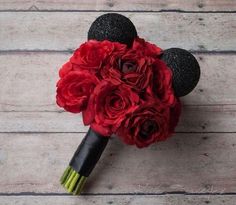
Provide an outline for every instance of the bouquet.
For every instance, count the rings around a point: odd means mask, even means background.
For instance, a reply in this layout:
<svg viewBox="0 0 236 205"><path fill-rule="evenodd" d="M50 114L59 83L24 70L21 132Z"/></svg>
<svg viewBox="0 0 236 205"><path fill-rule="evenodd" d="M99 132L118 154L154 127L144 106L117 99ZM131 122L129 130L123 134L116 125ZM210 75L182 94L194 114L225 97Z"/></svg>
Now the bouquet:
<svg viewBox="0 0 236 205"><path fill-rule="evenodd" d="M174 71L169 66L167 61L176 49L165 52L159 47L144 40L136 35L136 29L133 37L124 41L118 34L118 39L114 40L111 34L102 38L94 36L75 50L71 58L63 65L59 71L59 75L60 79L57 83L57 92L56 99L59 106L72 113L82 113L84 125L89 125L90 127L86 135L74 155L68 167L61 178L61 183L69 192L77 195L80 194L87 178L97 163L110 138L113 134L121 139L125 144L132 145L142 148L166 139L171 136L178 122L181 111L181 106L179 98L174 89L173 82ZM103 29L96 27L101 25L101 20L109 23L115 19L131 23L127 18L117 14L107 14L98 18L95 22L95 30L100 31ZM94 35L93 24L89 33Z"/></svg>

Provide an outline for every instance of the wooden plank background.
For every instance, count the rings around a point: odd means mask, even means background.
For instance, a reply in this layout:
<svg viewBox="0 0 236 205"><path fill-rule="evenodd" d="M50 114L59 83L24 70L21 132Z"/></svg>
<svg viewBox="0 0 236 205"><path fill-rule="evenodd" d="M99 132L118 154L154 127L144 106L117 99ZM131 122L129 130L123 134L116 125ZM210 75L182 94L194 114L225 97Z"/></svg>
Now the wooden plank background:
<svg viewBox="0 0 236 205"><path fill-rule="evenodd" d="M226 50L235 51L235 43L236 45L235 33L236 15L233 13L215 13L211 14L205 13L188 13L168 12L164 13L156 12L149 12L145 13L139 12L119 12L130 18L136 26L139 35L147 40L151 41L163 48L169 48L174 46L196 51L217 51ZM99 15L103 14L103 12L19 12L15 13L11 12L0 12L1 34L1 49L5 51L18 50L38 50L69 51L75 49L80 44L86 40L87 36L87 32L91 24Z"/></svg>
<svg viewBox="0 0 236 205"><path fill-rule="evenodd" d="M0 204L8 205L65 204L135 204L190 205L197 204L234 205L236 200L236 68L236 0L186 0L148 1L138 0L130 1L100 0L94 1L76 0L39 0L0 0L0 173ZM130 18L135 24L140 36L157 44L163 48L181 47L192 51L200 63L202 73L200 82L193 92L182 99L184 107L182 116L174 137L166 141L141 150L134 147L124 145L117 139L113 137L85 187L83 195L79 197L71 197L60 186L58 180L60 176L88 128L83 126L81 116L64 112L55 105L55 85L58 78L57 70L69 57L74 49L85 40L88 27L96 17L107 11L119 12Z"/></svg>

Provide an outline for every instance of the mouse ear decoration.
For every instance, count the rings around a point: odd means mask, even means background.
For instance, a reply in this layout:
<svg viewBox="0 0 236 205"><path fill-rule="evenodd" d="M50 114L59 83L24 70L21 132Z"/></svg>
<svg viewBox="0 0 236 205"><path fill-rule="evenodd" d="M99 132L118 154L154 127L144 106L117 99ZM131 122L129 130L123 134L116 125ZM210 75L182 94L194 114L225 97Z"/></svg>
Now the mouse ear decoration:
<svg viewBox="0 0 236 205"><path fill-rule="evenodd" d="M124 44L125 44L129 47L131 47L134 40L137 36L137 32L135 27L133 23L126 17L122 15L115 13L108 13L98 17L92 24L88 32L88 40L92 40L91 39L99 41L107 40L113 42L118 42Z"/></svg>
<svg viewBox="0 0 236 205"><path fill-rule="evenodd" d="M165 50L162 55L161 58L167 65L172 71L173 75L172 84L175 94L177 97L181 97L186 95L190 93L196 86L200 78L200 67L197 61L193 55L189 52L183 49L177 48L172 48Z"/></svg>

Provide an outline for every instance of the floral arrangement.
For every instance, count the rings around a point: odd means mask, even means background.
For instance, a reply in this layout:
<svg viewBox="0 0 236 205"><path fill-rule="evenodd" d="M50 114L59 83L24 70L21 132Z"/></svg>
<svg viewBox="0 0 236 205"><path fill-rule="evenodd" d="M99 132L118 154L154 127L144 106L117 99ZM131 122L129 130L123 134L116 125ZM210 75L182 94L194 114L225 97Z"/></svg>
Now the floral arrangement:
<svg viewBox="0 0 236 205"><path fill-rule="evenodd" d="M82 112L84 125L89 125L93 130L106 137L115 134L121 138L126 144L135 145L140 148L145 147L155 142L164 140L171 135L177 123L180 113L180 102L174 94L172 87L172 72L159 57L162 52L160 48L139 38L135 38L132 48L127 48L126 44L121 44L116 42L91 40L83 44L75 51L73 55L67 63L63 65L59 72L60 78L57 84L57 104L62 107L67 111L74 113L78 113Z"/></svg>
<svg viewBox="0 0 236 205"><path fill-rule="evenodd" d="M194 56L186 50L178 48L171 48L164 50L138 37L136 29L132 22L126 17L122 15L114 13L109 13L99 16L92 24L88 32L88 41L82 44L73 54L69 61L63 65L59 71L59 75L60 79L57 83L57 93L56 98L57 104L68 112L77 113L82 113L84 125L90 125L88 131L73 156L68 166L61 177L60 182L67 191L76 195L80 194L85 183L98 161L112 135L119 137L125 144L134 145L139 148L143 148L155 143L166 140L174 131L179 119L181 111L181 105L179 97L186 95L192 91L197 84L200 78L200 68L198 63Z"/></svg>
<svg viewBox="0 0 236 205"><path fill-rule="evenodd" d="M62 107L67 111L74 113L78 113L82 112L84 125L89 125L93 131L105 138L109 138L113 133L122 139L124 143L131 145L135 145L140 148L146 147L153 143L167 139L172 134L180 116L180 101L174 94L172 86L172 72L160 58L162 50L157 46L137 37L130 48L123 44L117 42L89 40L80 46L74 53L68 62L62 66L59 72L60 79L57 84L57 104ZM64 176L61 183L68 182Z"/></svg>

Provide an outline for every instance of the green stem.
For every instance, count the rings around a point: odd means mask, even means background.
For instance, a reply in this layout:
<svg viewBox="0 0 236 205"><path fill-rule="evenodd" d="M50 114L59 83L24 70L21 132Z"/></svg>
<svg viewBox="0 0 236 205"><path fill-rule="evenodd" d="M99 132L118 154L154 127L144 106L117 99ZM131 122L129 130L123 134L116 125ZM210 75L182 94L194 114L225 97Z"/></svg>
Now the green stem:
<svg viewBox="0 0 236 205"><path fill-rule="evenodd" d="M85 183L87 178L83 176L81 176L78 183L76 188L74 192L74 195L80 195L81 192Z"/></svg>
<svg viewBox="0 0 236 205"><path fill-rule="evenodd" d="M87 177L83 176L82 176L73 169L72 167L68 166L64 172L60 180L60 181L62 185L68 192L73 194L76 195L80 195L81 192L86 181Z"/></svg>
<svg viewBox="0 0 236 205"><path fill-rule="evenodd" d="M68 192L71 193L72 193L78 180L80 176L77 172L71 183L68 189Z"/></svg>
<svg viewBox="0 0 236 205"><path fill-rule="evenodd" d="M76 173L73 169L73 171L65 185L66 188L68 189L72 180L73 180L74 176L76 176Z"/></svg>
<svg viewBox="0 0 236 205"><path fill-rule="evenodd" d="M71 168L69 165L64 172L60 180L61 184L65 184L64 183L66 180L71 170Z"/></svg>

